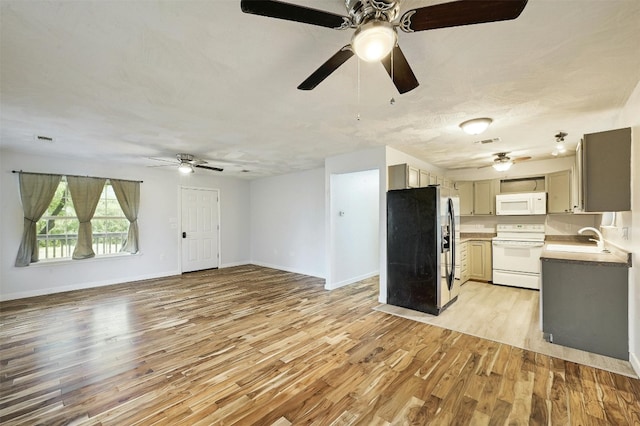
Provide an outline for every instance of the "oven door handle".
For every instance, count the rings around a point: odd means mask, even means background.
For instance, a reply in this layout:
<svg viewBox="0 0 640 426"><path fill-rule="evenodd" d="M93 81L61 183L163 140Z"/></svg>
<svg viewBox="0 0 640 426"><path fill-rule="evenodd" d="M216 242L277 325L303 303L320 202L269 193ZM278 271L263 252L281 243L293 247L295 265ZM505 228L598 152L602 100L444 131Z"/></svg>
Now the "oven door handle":
<svg viewBox="0 0 640 426"><path fill-rule="evenodd" d="M521 244L516 244L505 242L499 242L493 241L493 245L501 247L516 248L520 248L525 249L529 248L542 247L544 246L544 243L536 243L523 245Z"/></svg>

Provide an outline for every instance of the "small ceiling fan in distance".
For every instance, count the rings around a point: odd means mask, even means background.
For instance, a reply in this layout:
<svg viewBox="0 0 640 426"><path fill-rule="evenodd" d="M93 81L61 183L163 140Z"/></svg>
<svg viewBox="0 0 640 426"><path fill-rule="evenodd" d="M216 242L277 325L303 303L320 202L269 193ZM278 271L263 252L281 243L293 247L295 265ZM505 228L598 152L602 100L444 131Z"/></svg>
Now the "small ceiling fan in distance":
<svg viewBox="0 0 640 426"><path fill-rule="evenodd" d="M348 16L343 16L333 13L275 0L241 0L241 10L245 13L298 22L340 30L355 29L350 44L345 45L297 87L301 90L311 90L315 87L355 54L362 60L370 62L381 62L400 94L415 89L419 84L413 72L397 42L397 27L406 33L451 27L516 19L521 13L529 0L461 0L428 6L407 11L400 16L400 0L344 0Z"/></svg>
<svg viewBox="0 0 640 426"><path fill-rule="evenodd" d="M205 160L199 159L194 156L190 154L186 154L182 153L176 155L177 161L172 161L160 158L152 157L148 157L153 160L166 162L172 164L166 164L148 167L156 167L177 166L178 170L182 173L187 174L194 173L194 168L200 168L220 172L221 172L225 169L218 167L208 166L205 164L209 163Z"/></svg>
<svg viewBox="0 0 640 426"><path fill-rule="evenodd" d="M493 167L497 171L507 171L513 164L517 163L531 159L530 156L521 157L512 159L507 155L510 153L504 152L495 153L496 158L495 158L493 163L485 166L479 167L479 169L489 167Z"/></svg>

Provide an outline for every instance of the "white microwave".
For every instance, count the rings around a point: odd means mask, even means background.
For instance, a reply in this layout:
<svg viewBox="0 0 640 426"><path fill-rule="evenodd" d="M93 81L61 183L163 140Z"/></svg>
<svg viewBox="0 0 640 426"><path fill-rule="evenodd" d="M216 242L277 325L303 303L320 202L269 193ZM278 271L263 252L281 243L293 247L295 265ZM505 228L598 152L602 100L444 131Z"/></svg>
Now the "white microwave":
<svg viewBox="0 0 640 426"><path fill-rule="evenodd" d="M546 192L531 192L529 193L518 193L502 194L496 195L496 215L541 215L546 214L546 200L547 196Z"/></svg>

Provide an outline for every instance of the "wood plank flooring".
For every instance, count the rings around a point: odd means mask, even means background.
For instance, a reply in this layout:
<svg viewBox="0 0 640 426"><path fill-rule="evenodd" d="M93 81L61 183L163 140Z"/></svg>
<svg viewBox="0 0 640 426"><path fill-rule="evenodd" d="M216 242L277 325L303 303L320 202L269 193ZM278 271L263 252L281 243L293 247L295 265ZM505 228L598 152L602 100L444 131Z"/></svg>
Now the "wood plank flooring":
<svg viewBox="0 0 640 426"><path fill-rule="evenodd" d="M376 311L378 290L377 277L327 293L320 279L254 266L245 266L0 303L0 422L4 425L30 424L175 425L273 425L308 424L326 425L519 424L546 424L617 425L640 424L640 380Z"/></svg>
<svg viewBox="0 0 640 426"><path fill-rule="evenodd" d="M462 286L458 300L438 316L428 314L390 305L380 305L376 309L387 313L488 339L526 349L539 353L637 378L630 362L550 343L544 340L540 325L540 308L539 291L496 285L480 282L469 281Z"/></svg>

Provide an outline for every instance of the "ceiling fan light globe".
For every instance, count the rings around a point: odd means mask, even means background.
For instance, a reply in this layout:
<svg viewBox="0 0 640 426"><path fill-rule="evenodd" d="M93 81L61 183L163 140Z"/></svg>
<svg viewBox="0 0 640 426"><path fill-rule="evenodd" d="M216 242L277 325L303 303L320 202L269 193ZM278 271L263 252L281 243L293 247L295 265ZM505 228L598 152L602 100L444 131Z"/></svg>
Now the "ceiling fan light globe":
<svg viewBox="0 0 640 426"><path fill-rule="evenodd" d="M393 49L397 41L397 34L391 23L384 21L370 21L357 29L352 38L351 44L356 55L361 59L367 62L372 62L379 61L386 57Z"/></svg>
<svg viewBox="0 0 640 426"><path fill-rule="evenodd" d="M501 171L500 172L509 170L512 164L513 164L512 161L507 161L505 162L500 162L493 164L493 168L497 171Z"/></svg>
<svg viewBox="0 0 640 426"><path fill-rule="evenodd" d="M194 171L192 165L188 163L184 163L183 161L178 167L179 172L183 174L187 174L194 173Z"/></svg>
<svg viewBox="0 0 640 426"><path fill-rule="evenodd" d="M470 120L464 122L459 125L462 130L466 133L472 135L477 135L483 133L489 126L492 122L492 119L488 118L478 118Z"/></svg>

